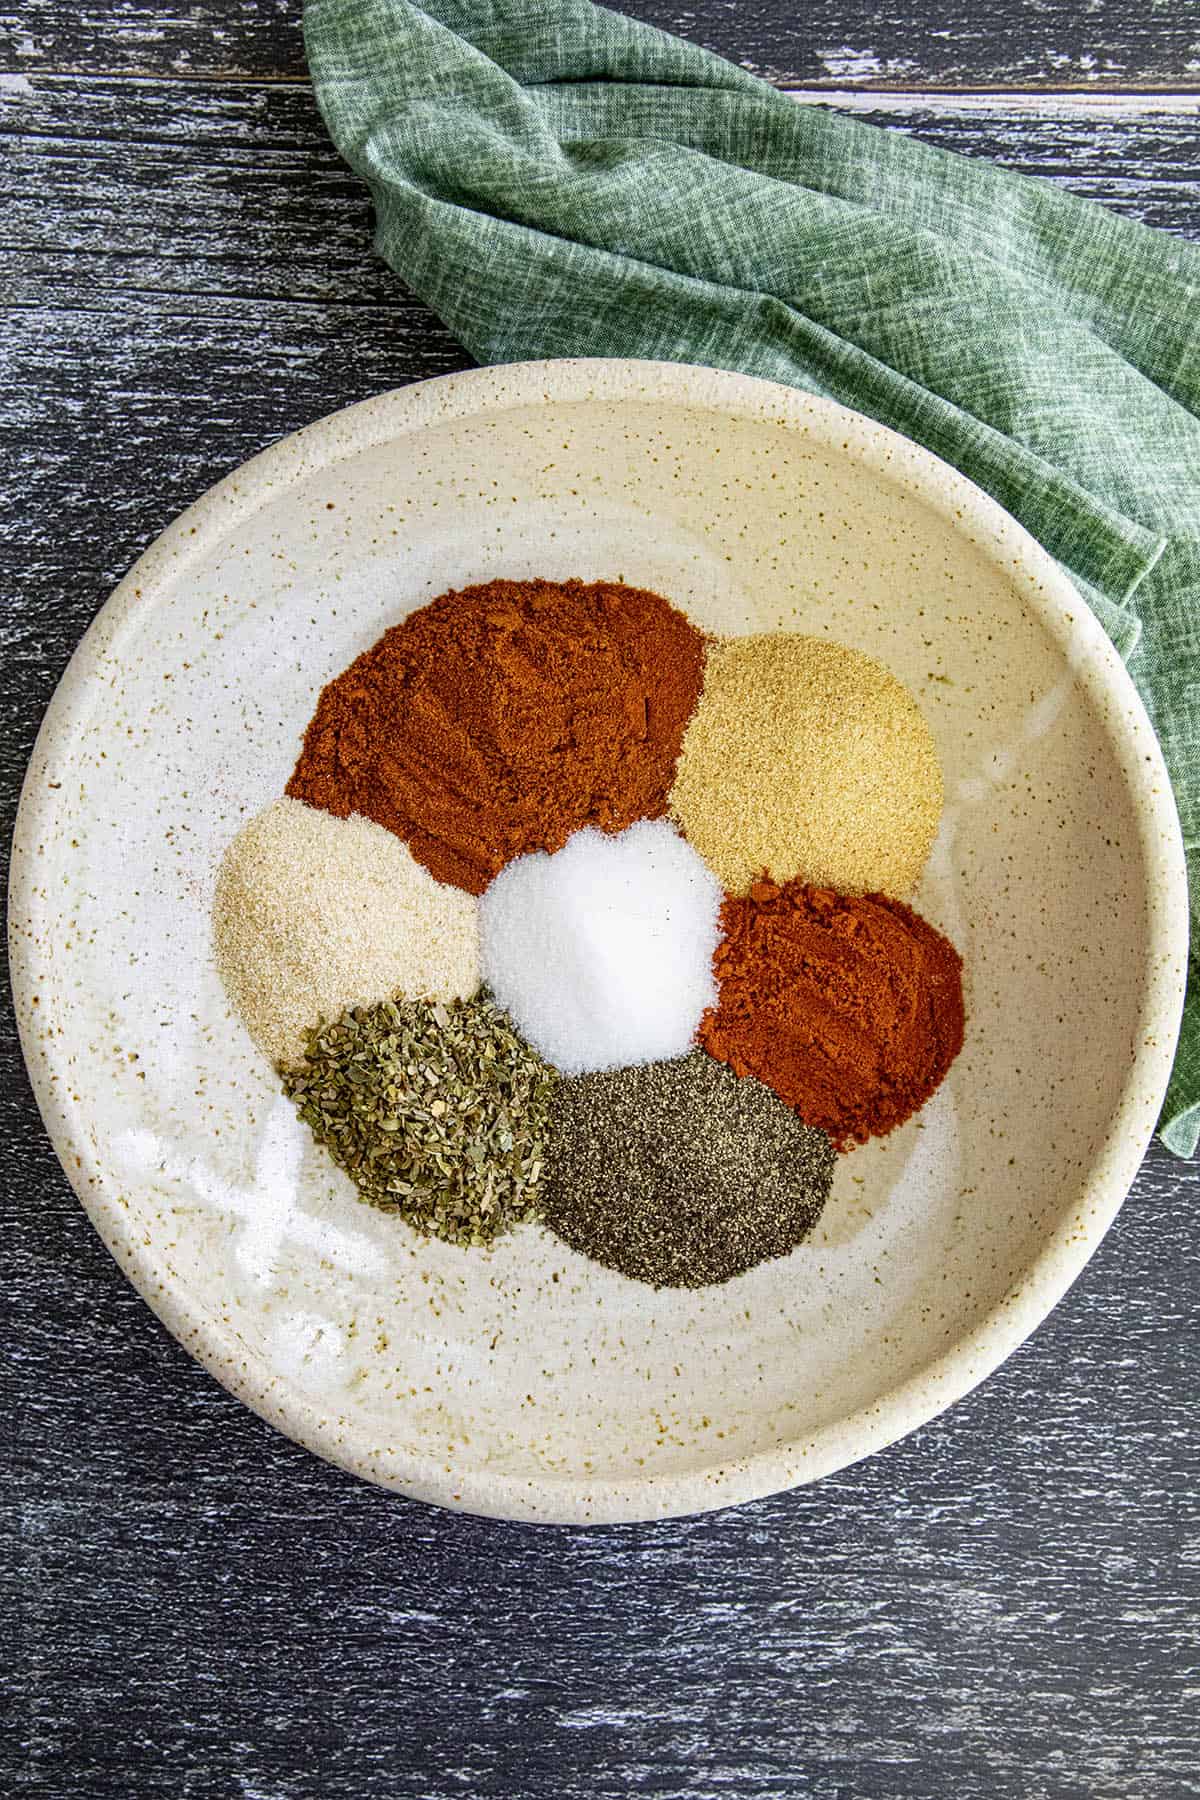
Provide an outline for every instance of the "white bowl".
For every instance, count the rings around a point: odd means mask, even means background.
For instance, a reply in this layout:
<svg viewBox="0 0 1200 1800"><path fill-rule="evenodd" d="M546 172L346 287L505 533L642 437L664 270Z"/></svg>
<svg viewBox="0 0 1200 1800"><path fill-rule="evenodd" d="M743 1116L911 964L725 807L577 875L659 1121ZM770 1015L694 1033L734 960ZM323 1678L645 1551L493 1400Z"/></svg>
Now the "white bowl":
<svg viewBox="0 0 1200 1800"><path fill-rule="evenodd" d="M24 1046L42 1111L69 1178L117 1261L177 1337L236 1394L303 1444L366 1477L428 1500L492 1515L581 1523L688 1513L809 1481L865 1455L933 1416L992 1370L1044 1317L1090 1256L1135 1175L1165 1091L1183 994L1186 936L1185 865L1160 751L1124 668L1064 574L996 504L929 454L851 412L773 384L686 366L586 361L508 366L432 380L345 410L277 445L217 485L154 544L106 605L77 651L48 712L26 781L14 849L11 960ZM946 820L917 904L963 951L969 1008L966 1046L944 1086L915 1122L842 1160L824 1223L802 1248L719 1288L657 1292L584 1261L539 1227L524 1227L487 1256L426 1241L364 1206L311 1143L228 1007L212 964L208 915L216 861L242 820L282 791L319 687L399 617L448 587L497 576L618 577L665 593L707 630L823 632L878 656L915 691L935 734L947 776Z"/></svg>

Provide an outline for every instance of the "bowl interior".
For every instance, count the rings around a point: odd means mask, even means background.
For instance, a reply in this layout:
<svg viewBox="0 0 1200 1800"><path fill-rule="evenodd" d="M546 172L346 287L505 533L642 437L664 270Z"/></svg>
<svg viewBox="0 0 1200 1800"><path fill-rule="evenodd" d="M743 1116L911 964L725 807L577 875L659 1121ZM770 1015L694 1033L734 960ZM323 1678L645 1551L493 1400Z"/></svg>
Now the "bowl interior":
<svg viewBox="0 0 1200 1800"><path fill-rule="evenodd" d="M1147 811L1140 716L1098 631L1027 559L1021 538L981 526L964 483L938 485L886 433L794 395L777 407L629 386L619 392L450 402L343 415L214 491L135 576L72 667L34 764L17 887L23 1027L61 1153L106 1237L173 1328L240 1392L302 1439L377 1479L480 1510L580 1518L679 1510L786 1483L861 1453L889 1395L906 1384L912 1423L937 1409L942 1359L968 1340L980 1350L953 1378L959 1392L988 1367L997 1321L1037 1285L1046 1260L1098 1235L1112 1210L1111 1135L1149 1133L1162 1069L1136 1060L1169 1011L1157 956L1166 839ZM403 614L444 589L501 574L621 578L660 591L715 633L795 629L832 636L880 657L915 692L935 734L948 782L944 825L917 904L965 957L969 1028L963 1054L932 1104L889 1139L842 1157L824 1223L796 1253L709 1291L658 1293L587 1263L539 1227L524 1227L489 1255L460 1253L367 1210L311 1143L225 1002L209 946L209 904L220 851L248 815L282 792L319 687Z"/></svg>

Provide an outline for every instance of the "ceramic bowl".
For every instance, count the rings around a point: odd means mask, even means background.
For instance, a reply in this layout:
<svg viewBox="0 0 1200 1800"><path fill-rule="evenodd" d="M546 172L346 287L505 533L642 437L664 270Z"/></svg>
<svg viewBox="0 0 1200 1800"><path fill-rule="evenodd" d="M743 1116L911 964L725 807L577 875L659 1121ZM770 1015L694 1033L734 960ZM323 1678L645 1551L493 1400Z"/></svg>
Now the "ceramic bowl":
<svg viewBox="0 0 1200 1800"><path fill-rule="evenodd" d="M690 1513L809 1481L865 1455L930 1418L992 1370L1048 1313L1094 1249L1139 1167L1167 1080L1183 992L1186 922L1183 856L1166 773L1142 707L1119 660L1064 574L1000 508L928 453L841 407L765 382L675 365L580 361L505 367L431 380L345 410L278 444L219 484L162 536L108 601L75 655L49 710L27 778L14 849L11 961L24 1045L42 1111L68 1176L113 1255L172 1332L234 1393L301 1443L371 1480L443 1505L522 1519L587 1522ZM539 1226L525 1226L486 1255L427 1241L358 1203L347 1180L316 1151L226 1003L210 950L209 907L219 855L246 817L282 792L319 687L393 622L446 588L499 576L617 578L660 591L714 633L796 629L831 636L881 658L919 697L947 772L945 822L916 905L962 950L969 1026L964 1051L935 1099L901 1131L842 1158L823 1225L795 1253L717 1288L656 1292L583 1260Z"/></svg>

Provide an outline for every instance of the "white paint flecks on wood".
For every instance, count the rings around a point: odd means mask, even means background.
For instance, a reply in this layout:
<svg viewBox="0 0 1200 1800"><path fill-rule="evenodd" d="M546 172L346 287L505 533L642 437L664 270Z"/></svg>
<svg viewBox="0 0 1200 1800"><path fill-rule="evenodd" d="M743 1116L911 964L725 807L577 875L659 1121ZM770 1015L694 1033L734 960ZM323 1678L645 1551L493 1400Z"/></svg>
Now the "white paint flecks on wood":
<svg viewBox="0 0 1200 1800"><path fill-rule="evenodd" d="M662 29L679 33L772 80L810 85L1187 87L1200 85L1200 26L1194 9L1175 0L1147 0L1137 8L1113 0L992 0L945 0L939 5L881 9L869 0L815 0L801 9L772 0L702 0L690 7L673 0L631 0L624 10ZM304 71L300 26L302 0L242 0L237 6L198 5L176 0L8 0L0 12L0 66L63 72L167 73L186 79L272 78Z"/></svg>
<svg viewBox="0 0 1200 1800"><path fill-rule="evenodd" d="M971 119L978 127L985 118L1009 118L1028 124L1038 118L1049 128L1081 123L1093 127L1114 123L1151 121L1158 118L1192 119L1200 115L1200 93L1027 91L1006 93L914 91L880 93L855 89L833 89L786 86L784 90L796 102L823 105L840 111L879 112L881 121L900 120L909 115Z"/></svg>

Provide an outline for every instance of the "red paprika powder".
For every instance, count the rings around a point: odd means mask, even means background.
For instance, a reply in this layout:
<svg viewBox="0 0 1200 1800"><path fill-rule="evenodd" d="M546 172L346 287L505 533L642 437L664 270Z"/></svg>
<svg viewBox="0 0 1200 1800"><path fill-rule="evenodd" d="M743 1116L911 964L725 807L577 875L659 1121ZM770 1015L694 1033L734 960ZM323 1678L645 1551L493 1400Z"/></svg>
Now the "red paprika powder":
<svg viewBox="0 0 1200 1800"><path fill-rule="evenodd" d="M390 630L323 690L286 793L342 818L356 812L394 831L436 879L479 894L506 863L527 850L555 851L583 825L617 832L638 819L663 817L685 726L694 710L703 678L705 638L683 615L659 595L621 584L499 580L442 595Z"/></svg>
<svg viewBox="0 0 1200 1800"><path fill-rule="evenodd" d="M963 1044L962 960L950 942L903 903L879 894L851 897L794 882L781 886L762 880L743 898L727 897L721 915L724 936L714 959L719 1003L703 1019L699 1033L704 1047L742 1076L753 1075L773 1088L809 1125L825 1128L838 1150L889 1131L913 1114L936 1089Z"/></svg>

